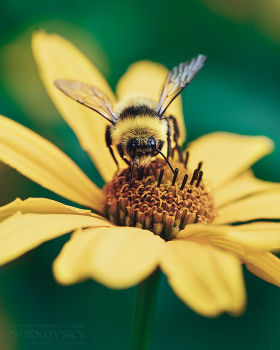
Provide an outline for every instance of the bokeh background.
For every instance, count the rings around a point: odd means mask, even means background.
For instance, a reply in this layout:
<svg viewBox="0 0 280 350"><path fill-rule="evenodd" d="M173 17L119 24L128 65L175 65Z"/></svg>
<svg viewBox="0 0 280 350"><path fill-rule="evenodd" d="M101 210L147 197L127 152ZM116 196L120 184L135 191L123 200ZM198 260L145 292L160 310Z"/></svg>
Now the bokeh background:
<svg viewBox="0 0 280 350"><path fill-rule="evenodd" d="M207 55L208 61L200 74L183 93L184 112L189 141L209 132L226 131L252 135L267 135L275 141L276 147L274 153L258 162L253 168L257 177L265 180L280 181L280 97L280 0L213 0L175 1L81 0L52 0L41 2L33 0L0 0L0 113L25 125L54 143L70 156L100 187L104 184L86 153L81 150L74 134L56 111L40 82L31 53L30 44L32 31L42 28L49 32L59 33L71 41L87 55L105 75L113 88L130 63L142 59L149 59L163 63L169 68L199 53ZM0 348L4 350L95 349L129 349L130 327L136 288L120 291L110 290L92 281L68 287L62 287L56 284L52 276L51 265L69 234L43 245L18 259L0 268ZM244 270L248 294L248 304L246 313L237 319L224 314L216 319L206 319L194 313L174 295L164 276L162 276L150 349L216 349L274 349L280 347L280 289L259 279ZM40 196L68 202L35 184L4 164L0 164L0 204L4 205L18 197L23 199ZM79 343L74 339L25 339L26 331L85 329L83 343Z"/></svg>

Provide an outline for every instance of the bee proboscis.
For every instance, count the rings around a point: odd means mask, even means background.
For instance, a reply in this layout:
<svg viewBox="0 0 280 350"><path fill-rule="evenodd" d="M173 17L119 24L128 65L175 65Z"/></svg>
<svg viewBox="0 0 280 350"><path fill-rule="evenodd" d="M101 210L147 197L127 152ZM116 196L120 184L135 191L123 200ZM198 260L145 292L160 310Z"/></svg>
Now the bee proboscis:
<svg viewBox="0 0 280 350"><path fill-rule="evenodd" d="M145 97L132 97L122 102L113 109L110 99L97 88L77 81L72 81L61 79L55 81L54 83L57 88L73 99L98 113L109 121L112 125L107 126L105 137L107 146L114 160L118 166L113 147L116 148L120 156L131 168L131 172L129 184L130 189L135 164L138 167L148 167L153 157L159 154L164 158L174 173L174 171L168 159L177 151L180 159L182 159L182 151L178 144L179 130L175 116L167 114L167 109L172 102L192 80L198 73L205 63L206 57L202 55L197 56L174 67L169 73L161 91L158 102ZM165 143L167 144L167 153L165 156L162 150Z"/></svg>

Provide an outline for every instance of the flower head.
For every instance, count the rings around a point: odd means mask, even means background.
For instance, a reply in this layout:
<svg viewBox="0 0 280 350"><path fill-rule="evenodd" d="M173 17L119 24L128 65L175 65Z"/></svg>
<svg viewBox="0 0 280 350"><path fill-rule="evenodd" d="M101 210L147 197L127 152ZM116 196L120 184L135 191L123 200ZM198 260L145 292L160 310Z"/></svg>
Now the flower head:
<svg viewBox="0 0 280 350"><path fill-rule="evenodd" d="M99 189L78 167L75 163L56 147L35 133L4 117L0 117L0 159L41 185L70 200L93 210L83 210L43 198L33 198L22 201L18 199L0 209L0 263L4 264L45 241L74 230L70 240L65 245L53 265L54 275L59 283L70 284L91 278L111 288L126 288L134 285L145 279L158 267L165 273L173 290L186 304L199 313L206 316L215 316L225 311L234 314L240 314L244 310L246 296L241 266L243 262L251 272L271 283L280 286L280 260L271 252L280 248L280 230L279 223L255 220L280 218L280 185L256 179L249 169L254 162L273 150L273 145L269 138L244 136L226 133L213 133L202 137L188 145L189 160L187 165L174 160L172 165L179 170L175 177L161 160L155 159L145 173L135 171L131 188L127 186L129 169L118 170L105 143L106 120L61 94L52 83L59 78L81 81L96 86L108 96L115 105L116 98L100 72L70 43L58 36L37 32L33 39L33 50L42 80L50 96L61 114L75 132L83 149L87 151L106 183L104 190ZM168 72L163 66L146 61L133 64L117 84L117 97L122 99L129 95L143 96L156 100ZM181 101L180 96L169 106L169 112L176 117L181 132L180 143L184 143L185 137Z"/></svg>
<svg viewBox="0 0 280 350"><path fill-rule="evenodd" d="M112 180L106 185L104 189L106 196L105 207L105 211L109 220L117 225L143 228L149 230L167 240L176 238L177 234L189 224L194 223L205 224L209 223L213 220L217 213L210 187L203 183L202 179L203 171L199 169L203 162L200 162L197 169L191 175L190 171L186 169L186 163L184 164L171 160L171 164L176 168L174 175L169 167L157 158L148 169L139 169L137 175L135 171L132 182L132 186L129 190L128 180L130 176L130 169L126 169L119 173L116 173Z"/></svg>

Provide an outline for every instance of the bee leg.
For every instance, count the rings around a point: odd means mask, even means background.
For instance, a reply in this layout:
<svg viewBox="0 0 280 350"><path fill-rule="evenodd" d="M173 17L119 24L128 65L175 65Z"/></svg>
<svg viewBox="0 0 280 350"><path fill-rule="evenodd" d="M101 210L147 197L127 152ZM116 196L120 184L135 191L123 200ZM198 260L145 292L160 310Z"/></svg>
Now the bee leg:
<svg viewBox="0 0 280 350"><path fill-rule="evenodd" d="M112 147L112 143L110 131L110 127L109 124L106 128L105 137L107 147L108 147L112 157L116 164L119 169L119 166L114 154Z"/></svg>
<svg viewBox="0 0 280 350"><path fill-rule="evenodd" d="M168 130L167 131L167 158L166 156L167 160L170 156L171 154L171 139L170 124L169 120L167 119Z"/></svg>
<svg viewBox="0 0 280 350"><path fill-rule="evenodd" d="M175 150L176 149L177 150L179 157L180 162L183 163L183 155L182 148L178 145L176 144Z"/></svg>
<svg viewBox="0 0 280 350"><path fill-rule="evenodd" d="M117 149L121 158L126 162L126 164L130 166L130 162L125 158L124 157L123 149L122 148L120 144L118 146L117 144Z"/></svg>
<svg viewBox="0 0 280 350"><path fill-rule="evenodd" d="M131 187L132 179L135 165L136 159L139 157L135 157L137 158L134 158L131 170L130 180L129 181L129 185L128 189L132 188Z"/></svg>
<svg viewBox="0 0 280 350"><path fill-rule="evenodd" d="M173 152L172 159L174 155L174 152L175 148L178 153L179 158L180 162L183 162L183 155L181 147L178 145L179 129L176 118L171 115L170 115L168 119L170 119L171 122L172 120L173 128L173 139L176 144L177 145L173 148Z"/></svg>

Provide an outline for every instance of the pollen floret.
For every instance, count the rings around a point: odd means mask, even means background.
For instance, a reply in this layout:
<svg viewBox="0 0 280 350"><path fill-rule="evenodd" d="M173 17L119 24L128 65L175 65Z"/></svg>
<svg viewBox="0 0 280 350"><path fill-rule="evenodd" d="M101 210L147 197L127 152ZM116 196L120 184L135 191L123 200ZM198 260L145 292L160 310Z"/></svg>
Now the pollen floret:
<svg viewBox="0 0 280 350"><path fill-rule="evenodd" d="M212 221L217 215L213 197L210 186L203 182L202 177L201 162L195 172L185 169L184 164L171 160L171 164L176 169L174 175L168 165L164 165L164 161L157 159L151 163L149 168L143 169L135 169L133 174L132 185L129 190L130 169L125 169L119 173L116 173L111 182L104 187L106 198L105 206L109 220L117 225L124 226L138 227L149 230L167 240L175 238L180 230L184 229L187 224L197 223L206 224Z"/></svg>

